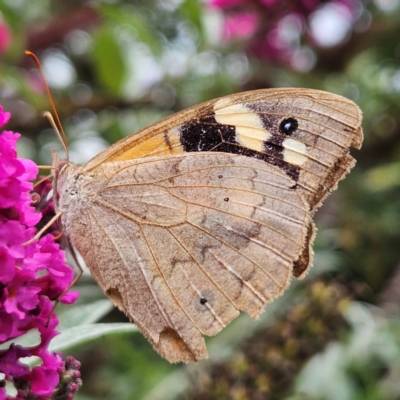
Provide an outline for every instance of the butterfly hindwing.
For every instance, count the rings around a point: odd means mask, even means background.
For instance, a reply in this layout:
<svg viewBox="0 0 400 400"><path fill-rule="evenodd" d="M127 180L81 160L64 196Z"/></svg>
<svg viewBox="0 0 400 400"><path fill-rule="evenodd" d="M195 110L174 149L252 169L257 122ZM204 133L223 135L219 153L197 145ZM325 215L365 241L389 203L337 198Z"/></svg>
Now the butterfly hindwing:
<svg viewBox="0 0 400 400"><path fill-rule="evenodd" d="M100 286L139 327L162 355L171 361L193 361L207 356L202 335L215 335L243 310L255 318L261 313L265 304L282 294L289 282L294 260L298 258L304 245L308 227L312 224L307 204L293 187L293 181L281 170L262 161L238 155L208 152L204 153L192 153L141 160L115 162L108 168L107 163L103 164L85 185L87 204L76 213L69 215L66 226L80 227L91 234L82 239L83 233L73 228L69 235L73 244L79 250ZM174 348L174 352L164 352L164 348Z"/></svg>

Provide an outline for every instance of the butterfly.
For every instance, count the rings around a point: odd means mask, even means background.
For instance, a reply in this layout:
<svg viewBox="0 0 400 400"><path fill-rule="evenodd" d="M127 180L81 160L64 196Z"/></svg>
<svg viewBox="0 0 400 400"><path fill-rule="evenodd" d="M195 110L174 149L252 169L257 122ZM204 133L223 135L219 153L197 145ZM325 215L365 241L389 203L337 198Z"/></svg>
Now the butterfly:
<svg viewBox="0 0 400 400"><path fill-rule="evenodd" d="M219 332L243 311L257 319L266 304L285 292L292 276L303 278L312 262L312 244L315 234L312 217L325 198L354 165L355 161L349 153L350 147L360 148L363 140L360 109L353 102L335 94L309 89L287 88L259 90L236 94L209 101L173 115L119 141L81 166L55 158L56 182L59 194L58 209L67 238L83 259L103 291L137 326L159 354L171 362L194 362L208 357L204 336L213 336Z"/></svg>

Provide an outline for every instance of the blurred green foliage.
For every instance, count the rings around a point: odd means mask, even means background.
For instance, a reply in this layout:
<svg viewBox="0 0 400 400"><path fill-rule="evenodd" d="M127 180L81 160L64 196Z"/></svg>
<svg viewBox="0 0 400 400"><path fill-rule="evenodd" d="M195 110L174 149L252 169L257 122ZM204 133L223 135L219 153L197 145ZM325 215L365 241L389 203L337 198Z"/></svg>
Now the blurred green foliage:
<svg viewBox="0 0 400 400"><path fill-rule="evenodd" d="M317 213L316 220L319 231L315 245L316 259L310 275L276 303L269 306L262 320L256 324L242 317L219 336L210 340L211 360L195 367L172 366L158 356L144 338L137 333L108 335L69 350L82 363L83 387L77 399L137 399L208 398L255 399L259 398L318 399L398 399L400 360L399 328L400 278L400 17L400 2L379 0L357 3L359 18L345 40L333 47L307 47L314 62L308 70L299 71L286 62L257 58L247 50L251 38L227 42L221 39L223 13L195 0L97 1L0 0L0 20L8 24L12 38L11 45L0 56L0 104L14 116L7 128L23 133L19 153L34 158L39 163L50 163L52 147L60 149L57 139L40 114L50 106L35 68L23 54L24 48L34 51L41 59L69 140L73 159L83 162L111 143L171 113L212 98L244 90L288 86L317 88L344 95L358 103L364 114L365 141L362 150L354 153L358 165ZM104 298L87 274L79 284L82 295L77 307ZM96 314L96 320L116 323L127 320L115 309L106 315ZM76 338L76 344L85 341L83 336Z"/></svg>

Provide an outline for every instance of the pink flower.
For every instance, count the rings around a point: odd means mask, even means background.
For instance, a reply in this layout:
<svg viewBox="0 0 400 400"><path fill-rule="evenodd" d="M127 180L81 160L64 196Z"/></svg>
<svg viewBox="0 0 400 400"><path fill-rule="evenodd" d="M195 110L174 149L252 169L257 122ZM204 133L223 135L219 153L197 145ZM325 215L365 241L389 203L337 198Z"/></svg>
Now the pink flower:
<svg viewBox="0 0 400 400"><path fill-rule="evenodd" d="M10 29L8 25L5 21L0 19L0 53L4 53L9 47L11 43L11 38L12 40Z"/></svg>
<svg viewBox="0 0 400 400"><path fill-rule="evenodd" d="M226 18L224 28L224 35L226 39L241 38L251 37L257 29L259 25L259 19L255 13L245 12L247 13L241 13L229 15Z"/></svg>
<svg viewBox="0 0 400 400"><path fill-rule="evenodd" d="M220 9L233 7L246 2L246 0L210 0L209 3L212 7L217 8L222 8Z"/></svg>
<svg viewBox="0 0 400 400"><path fill-rule="evenodd" d="M261 0L261 4L262 3L267 6L271 6L277 2L277 0Z"/></svg>
<svg viewBox="0 0 400 400"><path fill-rule="evenodd" d="M65 268L66 261L64 252L60 252L57 244L53 240L52 236L48 235L39 240L40 245L41 257L40 263L45 263L48 273L39 277L35 281L35 285L41 288L40 294L45 295L52 300L56 300L69 286L73 279L73 270L70 268ZM76 292L68 292L60 299L62 303L70 304L72 303L77 299L78 293Z"/></svg>
<svg viewBox="0 0 400 400"><path fill-rule="evenodd" d="M0 118L0 127L1 127L7 123L11 117L11 114L8 112L3 112L3 110L1 107Z"/></svg>
<svg viewBox="0 0 400 400"><path fill-rule="evenodd" d="M5 379L13 383L18 392L18 398L40 398L40 396L51 396L61 388L71 398L81 384L80 375L75 373L74 390L66 388L63 376L66 370L61 353L52 353L47 350L52 338L57 335L58 317L53 311L55 301L62 295L61 302L72 303L77 299L77 293L63 294L69 287L73 279L73 271L66 263L65 254L55 242L52 235L47 235L27 245L25 243L32 239L36 232L35 226L41 220L41 215L31 204L32 180L36 178L38 168L32 161L18 158L15 148L20 135L9 131L5 131L0 134L0 343L11 341L32 329L37 329L41 336L41 342L33 348L25 348L12 343L8 349L0 351L0 371L5 375ZM20 358L34 355L41 358L41 365L35 367L31 370L20 362ZM10 114L4 112L0 105L0 127L9 121ZM52 209L46 202L38 202L45 208L47 213ZM0 398L5 398L4 388L0 387ZM42 185L42 189L49 189L48 185Z"/></svg>
<svg viewBox="0 0 400 400"><path fill-rule="evenodd" d="M26 364L22 364L19 360L20 358L25 357L31 356L31 352L27 349L19 345L11 344L9 349L0 359L0 370L5 374L5 378L8 379L12 377L17 378L25 375L29 372L29 368Z"/></svg>
<svg viewBox="0 0 400 400"><path fill-rule="evenodd" d="M304 45L315 46L318 42L311 35L311 17L322 7L330 4L339 5L348 11L349 16L346 22L350 28L356 15L356 11L361 0L254 0L250 1L240 0L208 0L209 6L223 10L224 18L223 27L224 39L229 40L240 38L246 38L246 49L249 54L258 58L267 59L274 62L280 61L286 63L290 66L296 65L292 61L295 56ZM294 26L287 22L295 19L301 23ZM348 35L342 35L344 39ZM344 40L340 39L339 44Z"/></svg>

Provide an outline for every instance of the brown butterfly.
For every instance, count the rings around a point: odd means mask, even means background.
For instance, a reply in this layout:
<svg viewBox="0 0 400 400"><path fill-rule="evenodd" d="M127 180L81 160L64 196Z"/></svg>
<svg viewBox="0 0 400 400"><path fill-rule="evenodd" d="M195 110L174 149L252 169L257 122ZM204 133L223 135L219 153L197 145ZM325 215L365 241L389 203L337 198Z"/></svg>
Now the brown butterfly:
<svg viewBox="0 0 400 400"><path fill-rule="evenodd" d="M362 142L361 111L354 103L340 96L316 90L294 88L261 90L233 95L210 101L173 115L116 143L82 166L55 159L57 185L59 192L59 209L67 238L79 252L101 288L112 300L137 326L161 355L171 362L192 362L208 357L203 335L214 336L243 311L257 319L266 304L281 295L289 284L291 276L303 277L312 261L312 243L315 232L312 216L329 193L354 165L355 161L349 154L349 147L360 148Z"/></svg>

